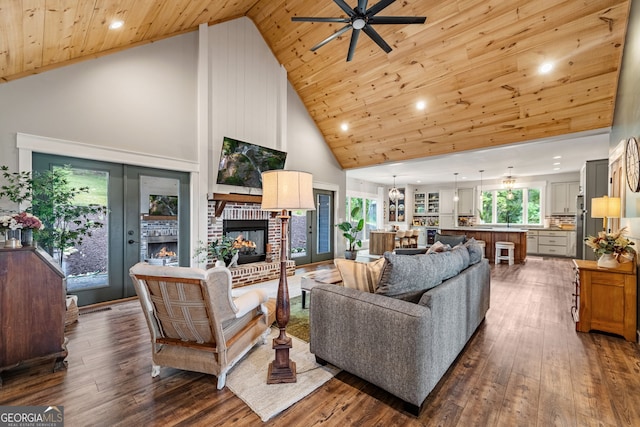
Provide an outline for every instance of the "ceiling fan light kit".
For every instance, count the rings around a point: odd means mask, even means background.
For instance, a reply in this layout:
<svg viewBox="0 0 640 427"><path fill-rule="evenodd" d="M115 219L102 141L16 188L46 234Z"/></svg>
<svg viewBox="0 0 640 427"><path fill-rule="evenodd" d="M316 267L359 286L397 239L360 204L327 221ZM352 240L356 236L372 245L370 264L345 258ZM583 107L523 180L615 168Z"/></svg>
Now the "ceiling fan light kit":
<svg viewBox="0 0 640 427"><path fill-rule="evenodd" d="M311 51L315 52L316 50L350 30L352 30L351 39L349 49L347 56L347 62L351 61L354 55L357 42L361 31L363 31L383 50L388 54L392 49L372 27L375 24L384 25L407 24L422 24L426 21L426 17L394 16L374 16L396 0L382 0L367 10L368 0L358 0L357 6L352 8L343 0L333 0L349 17L343 18L319 17L292 17L292 22L312 22L343 23L347 24L329 37L312 47Z"/></svg>

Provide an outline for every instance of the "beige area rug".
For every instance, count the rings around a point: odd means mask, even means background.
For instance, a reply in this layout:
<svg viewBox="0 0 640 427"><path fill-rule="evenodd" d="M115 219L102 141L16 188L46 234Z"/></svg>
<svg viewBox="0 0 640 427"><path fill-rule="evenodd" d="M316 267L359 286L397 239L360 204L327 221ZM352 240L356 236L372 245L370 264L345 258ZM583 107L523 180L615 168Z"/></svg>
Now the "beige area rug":
<svg viewBox="0 0 640 427"><path fill-rule="evenodd" d="M330 365L322 366L315 362L315 356L309 352L309 344L292 336L293 345L290 351L290 359L296 363L297 383L266 385L268 366L275 356L275 352L272 348L272 339L277 336L279 330L273 329L265 345L256 345L228 374L226 384L230 390L245 402L264 422L283 411L308 395L337 374L341 370Z"/></svg>

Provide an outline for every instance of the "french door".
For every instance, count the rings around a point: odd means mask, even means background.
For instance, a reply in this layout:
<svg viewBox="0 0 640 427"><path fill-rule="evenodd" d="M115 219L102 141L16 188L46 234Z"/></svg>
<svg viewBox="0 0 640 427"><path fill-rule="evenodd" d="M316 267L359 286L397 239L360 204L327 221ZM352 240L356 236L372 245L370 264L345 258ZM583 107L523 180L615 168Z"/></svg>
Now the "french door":
<svg viewBox="0 0 640 427"><path fill-rule="evenodd" d="M68 181L72 188L88 187L88 191L81 194L75 202L79 204L96 204L108 207L105 215L90 219L104 225L92 231L91 236L86 236L82 244L63 249L58 255L62 260L62 267L67 279L67 293L77 295L80 306L119 299L136 295L128 271L131 266L152 256L148 251L152 240L172 240L172 265L189 266L189 240L185 236L189 236L189 174L182 172L175 172L113 163L34 153L32 163L34 172L69 166ZM152 201L175 200L176 210L162 215L151 215Z"/></svg>
<svg viewBox="0 0 640 427"><path fill-rule="evenodd" d="M332 191L320 190L314 189L314 195L316 211L293 211L291 215L290 238L290 259L294 259L297 265L301 265L334 259L334 237L333 228L334 220L333 216L334 206L334 196Z"/></svg>

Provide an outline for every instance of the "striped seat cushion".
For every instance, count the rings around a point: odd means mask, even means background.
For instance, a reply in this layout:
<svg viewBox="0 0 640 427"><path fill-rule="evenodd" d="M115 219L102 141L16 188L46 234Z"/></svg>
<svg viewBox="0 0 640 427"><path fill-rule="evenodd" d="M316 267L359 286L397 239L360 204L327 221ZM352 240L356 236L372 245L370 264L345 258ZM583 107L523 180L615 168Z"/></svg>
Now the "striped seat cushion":
<svg viewBox="0 0 640 427"><path fill-rule="evenodd" d="M335 259L334 262L342 278L342 286L351 288L366 292L373 293L376 291L385 262L384 257L372 262L360 262L343 259Z"/></svg>

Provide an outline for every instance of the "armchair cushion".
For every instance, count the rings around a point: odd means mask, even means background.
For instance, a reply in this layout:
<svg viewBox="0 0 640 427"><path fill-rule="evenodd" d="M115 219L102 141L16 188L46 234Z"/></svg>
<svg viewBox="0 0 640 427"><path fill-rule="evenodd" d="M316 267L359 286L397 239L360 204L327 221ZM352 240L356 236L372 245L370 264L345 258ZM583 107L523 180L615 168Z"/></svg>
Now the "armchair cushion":
<svg viewBox="0 0 640 427"><path fill-rule="evenodd" d="M238 310L236 313L236 318L240 318L252 310L256 308L262 304L268 301L268 296L266 292L262 289L257 289L247 292L236 298L233 301L235 305Z"/></svg>

